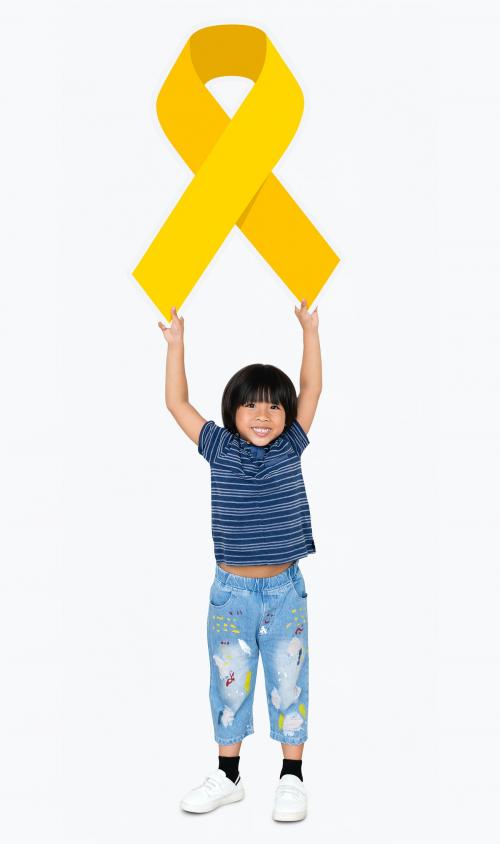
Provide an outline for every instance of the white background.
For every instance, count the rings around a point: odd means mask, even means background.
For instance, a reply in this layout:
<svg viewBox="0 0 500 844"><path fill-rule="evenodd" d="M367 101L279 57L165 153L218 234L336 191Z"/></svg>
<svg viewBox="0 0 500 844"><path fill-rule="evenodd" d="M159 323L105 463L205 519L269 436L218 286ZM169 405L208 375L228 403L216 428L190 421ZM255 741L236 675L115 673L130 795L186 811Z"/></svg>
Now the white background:
<svg viewBox="0 0 500 844"><path fill-rule="evenodd" d="M79 2L1 3L2 206L1 359L2 366L0 652L0 831L4 844L103 844L168 840L239 841L330 839L340 842L497 842L500 832L496 805L500 786L499 475L500 252L498 226L500 115L498 90L500 15L497 3L450 1L232 2ZM218 23L246 23L263 28L302 86L306 108L298 131L274 172L342 259L318 299L324 390L302 462L318 553L300 562L310 597L310 723L303 764L310 813L304 824L279 824L270 820L282 746L270 738L261 664L255 697L255 733L242 745L240 769L247 793L245 801L199 817L180 812L179 799L218 764L208 700L209 666L205 640L206 606L214 568L209 467L163 405L166 344L156 322L162 317L130 273L193 176L158 125L154 101L164 80L192 31ZM236 369L256 360L281 366L298 385L302 341L293 295L235 227L180 310L184 317L189 398L201 414L219 423L222 389ZM252 83L232 78L208 84L231 115Z"/></svg>

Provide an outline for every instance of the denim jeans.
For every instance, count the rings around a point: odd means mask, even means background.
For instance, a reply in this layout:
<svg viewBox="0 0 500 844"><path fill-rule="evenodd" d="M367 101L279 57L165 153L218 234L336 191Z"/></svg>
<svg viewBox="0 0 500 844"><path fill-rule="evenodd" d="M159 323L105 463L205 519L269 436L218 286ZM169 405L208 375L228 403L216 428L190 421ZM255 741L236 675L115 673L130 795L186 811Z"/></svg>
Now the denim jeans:
<svg viewBox="0 0 500 844"><path fill-rule="evenodd" d="M307 592L297 559L285 570L273 576L256 578L237 575L223 570L217 565L210 591L207 624L207 636L210 664L210 684L209 695L216 743L224 745L237 742L253 732L253 699L260 651L264 669L271 738L290 744L300 744L307 739L308 697L308 664Z"/></svg>

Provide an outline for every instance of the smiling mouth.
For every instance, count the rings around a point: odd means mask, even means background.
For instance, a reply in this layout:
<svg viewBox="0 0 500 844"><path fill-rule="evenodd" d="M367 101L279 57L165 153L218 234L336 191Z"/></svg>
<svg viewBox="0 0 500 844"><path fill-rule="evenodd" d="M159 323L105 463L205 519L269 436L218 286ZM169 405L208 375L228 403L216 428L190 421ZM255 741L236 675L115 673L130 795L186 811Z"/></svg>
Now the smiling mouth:
<svg viewBox="0 0 500 844"><path fill-rule="evenodd" d="M271 432L271 428L262 428L252 427L252 430L259 436L266 436Z"/></svg>

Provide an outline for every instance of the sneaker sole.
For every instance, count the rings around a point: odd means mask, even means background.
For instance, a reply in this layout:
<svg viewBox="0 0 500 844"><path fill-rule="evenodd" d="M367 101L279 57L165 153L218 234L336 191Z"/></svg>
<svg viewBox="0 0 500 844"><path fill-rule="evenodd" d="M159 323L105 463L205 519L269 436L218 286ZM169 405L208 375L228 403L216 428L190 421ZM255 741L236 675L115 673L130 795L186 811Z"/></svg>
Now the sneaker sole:
<svg viewBox="0 0 500 844"><path fill-rule="evenodd" d="M197 806L192 805L182 800L179 807L185 811L199 813L203 813L211 811L223 805L238 801L244 798L245 794L243 788L239 791L218 799L209 804Z"/></svg>
<svg viewBox="0 0 500 844"><path fill-rule="evenodd" d="M306 809L301 811L293 812L289 812L273 811L272 818L273 820L282 821L296 821L301 820L305 818L307 814Z"/></svg>

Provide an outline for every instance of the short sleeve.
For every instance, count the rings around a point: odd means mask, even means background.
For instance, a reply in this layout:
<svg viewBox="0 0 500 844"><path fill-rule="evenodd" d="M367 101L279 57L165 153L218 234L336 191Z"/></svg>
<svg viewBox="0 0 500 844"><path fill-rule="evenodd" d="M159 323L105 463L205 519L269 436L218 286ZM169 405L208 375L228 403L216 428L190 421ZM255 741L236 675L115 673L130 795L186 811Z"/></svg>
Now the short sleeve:
<svg viewBox="0 0 500 844"><path fill-rule="evenodd" d="M199 436L198 451L211 465L220 452L222 447L231 435L229 431L225 428L217 425L213 420L208 420L202 427Z"/></svg>
<svg viewBox="0 0 500 844"><path fill-rule="evenodd" d="M291 444L295 452L296 452L299 457L310 442L305 432L297 419L294 419L289 427L284 431L283 435Z"/></svg>

